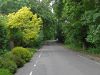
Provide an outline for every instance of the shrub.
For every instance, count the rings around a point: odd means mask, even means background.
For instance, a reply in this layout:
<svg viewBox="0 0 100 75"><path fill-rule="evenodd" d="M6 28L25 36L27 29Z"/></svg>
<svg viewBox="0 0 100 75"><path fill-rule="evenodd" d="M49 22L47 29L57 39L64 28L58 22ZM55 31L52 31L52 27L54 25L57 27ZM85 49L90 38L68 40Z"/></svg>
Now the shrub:
<svg viewBox="0 0 100 75"><path fill-rule="evenodd" d="M44 35L42 29L41 32L40 32L38 37L36 37L38 38L34 40L33 45L34 47L39 48L42 46L43 40Z"/></svg>
<svg viewBox="0 0 100 75"><path fill-rule="evenodd" d="M22 67L25 63L25 62L22 58L15 55L11 52L7 52L9 53L4 54L5 59L6 58L14 61L18 67Z"/></svg>
<svg viewBox="0 0 100 75"><path fill-rule="evenodd" d="M8 32L6 26L6 17L1 15L0 16L0 52L3 52L6 48L7 50L8 40Z"/></svg>
<svg viewBox="0 0 100 75"><path fill-rule="evenodd" d="M12 75L8 69L5 69L1 68L0 71L0 75Z"/></svg>
<svg viewBox="0 0 100 75"><path fill-rule="evenodd" d="M43 43L43 39L44 35L43 36L43 31L41 30L39 34L38 32L38 37L36 39L32 39L24 43L24 47L28 47L32 48L34 46L36 48L40 48L41 47Z"/></svg>
<svg viewBox="0 0 100 75"><path fill-rule="evenodd" d="M98 54L96 55L100 54L100 49L96 48L89 48L87 52L91 54Z"/></svg>
<svg viewBox="0 0 100 75"><path fill-rule="evenodd" d="M20 57L27 62L28 61L30 60L32 56L31 52L27 49L22 47L16 47L12 49L12 53L16 56Z"/></svg>
<svg viewBox="0 0 100 75"><path fill-rule="evenodd" d="M32 54L33 55L36 51L36 49L34 48L27 48Z"/></svg>
<svg viewBox="0 0 100 75"><path fill-rule="evenodd" d="M4 68L10 70L10 72L15 73L15 72L17 68L17 66L15 62L9 59L7 59L3 57L1 57L0 60L0 68Z"/></svg>

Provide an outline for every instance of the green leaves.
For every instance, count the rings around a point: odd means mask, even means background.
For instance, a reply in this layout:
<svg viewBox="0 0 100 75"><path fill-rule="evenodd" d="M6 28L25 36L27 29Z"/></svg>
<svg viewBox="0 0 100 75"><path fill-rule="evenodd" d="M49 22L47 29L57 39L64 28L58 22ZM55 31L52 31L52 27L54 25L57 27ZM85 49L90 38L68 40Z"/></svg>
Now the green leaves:
<svg viewBox="0 0 100 75"><path fill-rule="evenodd" d="M5 49L7 48L8 44L8 32L7 34L8 30L6 27L6 16L0 15L0 49L6 50Z"/></svg>
<svg viewBox="0 0 100 75"><path fill-rule="evenodd" d="M21 7L23 8L17 11L19 12L9 14L8 17L8 27L10 31L11 35L10 35L13 40L18 40L22 42L22 41L26 42L32 40L34 40L38 38L38 35L42 26L42 22L43 23L41 18L36 15L38 14L33 14L30 10L30 8L25 7Z"/></svg>
<svg viewBox="0 0 100 75"><path fill-rule="evenodd" d="M93 0L91 3L91 0L65 0L63 1L64 6L62 7L59 6L62 9L64 10L59 11L59 9L55 9L58 11L63 13L62 14L60 13L61 16L59 17L61 21L58 22L63 25L59 25L62 26L59 28L62 28L62 32L64 32L64 34L59 34L61 35L59 36L64 35L65 41L70 44L70 43L75 45L78 44L81 46L85 45L85 47L87 47L91 46L91 44L95 45L95 47L99 47L100 45L100 11L99 7L100 5L98 5L99 3L99 1L97 1ZM61 3L62 2L58 3L58 5ZM66 19L67 21L65 24ZM57 12L56 13L57 15Z"/></svg>
<svg viewBox="0 0 100 75"><path fill-rule="evenodd" d="M93 15L93 22L99 23L100 25L100 12L96 13Z"/></svg>

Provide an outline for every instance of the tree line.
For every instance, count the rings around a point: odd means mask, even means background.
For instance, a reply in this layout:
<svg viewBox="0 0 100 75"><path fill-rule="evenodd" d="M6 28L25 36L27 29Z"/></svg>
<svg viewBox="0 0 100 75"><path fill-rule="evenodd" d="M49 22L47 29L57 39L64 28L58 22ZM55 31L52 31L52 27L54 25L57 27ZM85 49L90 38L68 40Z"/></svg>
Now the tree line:
<svg viewBox="0 0 100 75"><path fill-rule="evenodd" d="M55 29L55 25L53 25L55 22L54 13L53 15L50 9L50 6L49 5L50 1L43 0L42 2L35 0L5 0L7 1L3 0L0 0L0 21L1 25L0 23L1 28L0 33L0 46L1 52L5 50L9 49L15 46L22 46L27 47L40 46L40 44L41 44L43 40L50 39L55 37L54 35ZM34 27L34 28L30 30L31 26L29 26L30 22L33 18L28 19L28 18L30 15L31 14L32 17L32 14L33 13L34 15L35 13L34 18L35 18L34 21L35 21L37 17L38 18L40 17L42 21L42 27L40 28L39 37L35 32L37 31L38 27L37 28L38 24L39 21L36 21L37 22L36 26L35 24L36 28ZM32 11L32 13L30 13L27 13L25 17L25 14L26 10L22 9L24 10L18 10L22 8L22 7L26 7L30 8L30 11ZM30 32L33 32L34 31L34 37L38 36L38 38L30 38L31 37L33 36L33 33ZM27 31L28 33L29 31L30 35L27 35ZM27 25L23 27L22 27L23 25ZM34 40L32 42L32 39L36 39ZM27 18L27 20L25 19L22 18ZM29 27L29 30L24 30L27 29L28 29ZM21 12L21 16L20 14ZM29 37L30 39L28 39ZM28 40L25 40L26 39Z"/></svg>
<svg viewBox="0 0 100 75"><path fill-rule="evenodd" d="M44 0L44 1L41 2L37 0L0 0L0 75L12 75L16 72L18 68L24 66L24 64L30 61L33 56L33 55L36 51L36 49L40 47L42 44L44 40L54 38L54 28L56 26L53 26L54 21L53 14L52 14L50 9L51 7L49 5L49 1ZM52 31L53 33L51 33Z"/></svg>
<svg viewBox="0 0 100 75"><path fill-rule="evenodd" d="M41 33L41 37L37 40L42 39L40 40L56 39L58 38L60 42L62 42L68 45L69 45L82 48L85 49L90 49L88 48L94 49L90 51L96 51L94 50L95 48L97 52L99 52L100 44L100 1L98 0L79 0L42 0L41 2L36 0L15 0L17 1L12 0L8 0L4 1L5 0L0 0L0 13L4 15L7 14L14 12L15 12L21 8L22 6L26 6L31 8L31 11L38 14L36 15L41 17L43 21L43 25ZM3 39L2 37L2 41L6 43L8 38L10 37L4 37L4 35L2 35ZM7 34L6 31L5 33L6 29L5 27L2 31L4 30L4 32L1 33L3 34ZM37 41L33 44L37 46L39 42ZM0 45L1 47L3 46L7 46L7 44L1 43L4 45ZM52 1L54 2L51 7L50 5L50 2ZM52 14L51 9L52 7L54 11ZM4 38L7 40L3 40ZM3 24L5 22L4 20ZM6 19L5 17L4 19Z"/></svg>
<svg viewBox="0 0 100 75"><path fill-rule="evenodd" d="M100 0L91 0L93 1L89 0L55 0L55 5L54 3L53 7L55 11L55 15L58 20L58 39L66 44L71 45L78 47L80 47L84 49L93 48L91 49L96 49L97 52L100 53L100 26Z"/></svg>

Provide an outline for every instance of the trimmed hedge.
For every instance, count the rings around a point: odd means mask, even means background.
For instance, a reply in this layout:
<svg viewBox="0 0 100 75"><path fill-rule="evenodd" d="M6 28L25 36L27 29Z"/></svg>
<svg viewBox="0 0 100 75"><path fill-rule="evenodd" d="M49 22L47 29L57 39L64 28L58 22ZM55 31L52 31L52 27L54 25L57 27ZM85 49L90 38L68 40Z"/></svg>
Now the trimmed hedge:
<svg viewBox="0 0 100 75"><path fill-rule="evenodd" d="M16 56L21 57L24 61L28 62L31 58L32 57L32 53L27 49L22 47L16 47L12 49L12 53Z"/></svg>
<svg viewBox="0 0 100 75"><path fill-rule="evenodd" d="M9 53L4 54L4 57L14 61L16 63L17 67L22 67L25 63L25 61L20 57L15 55L11 52L7 52Z"/></svg>
<svg viewBox="0 0 100 75"><path fill-rule="evenodd" d="M32 56L36 51L36 49L32 48L33 49L29 48L17 47L16 47L11 50L11 51L4 54L0 57L0 68L3 69L1 68L6 69L8 69L12 74L15 73L18 67L22 67L26 62L30 61L30 60ZM5 74L0 74L1 75L7 75ZM8 75L10 75L9 72ZM7 70L7 72L8 72L8 71Z"/></svg>

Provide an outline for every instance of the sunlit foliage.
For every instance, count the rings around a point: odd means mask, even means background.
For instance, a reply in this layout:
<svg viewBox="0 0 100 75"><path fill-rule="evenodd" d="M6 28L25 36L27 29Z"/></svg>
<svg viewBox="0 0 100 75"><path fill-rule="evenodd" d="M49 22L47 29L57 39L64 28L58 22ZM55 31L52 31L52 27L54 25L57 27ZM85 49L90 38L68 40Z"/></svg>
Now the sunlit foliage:
<svg viewBox="0 0 100 75"><path fill-rule="evenodd" d="M8 27L10 30L10 34L12 39L17 39L25 41L28 41L32 39L34 40L37 39L39 33L42 25L42 19L41 18L36 15L38 14L33 14L30 10L30 8L24 7L23 7L19 10L17 11L19 12L10 13L8 16Z"/></svg>

